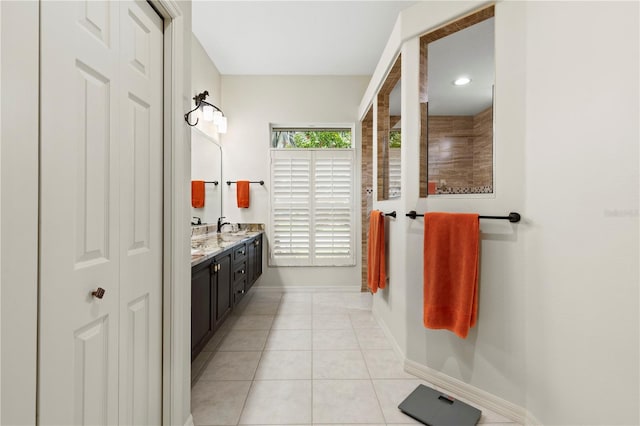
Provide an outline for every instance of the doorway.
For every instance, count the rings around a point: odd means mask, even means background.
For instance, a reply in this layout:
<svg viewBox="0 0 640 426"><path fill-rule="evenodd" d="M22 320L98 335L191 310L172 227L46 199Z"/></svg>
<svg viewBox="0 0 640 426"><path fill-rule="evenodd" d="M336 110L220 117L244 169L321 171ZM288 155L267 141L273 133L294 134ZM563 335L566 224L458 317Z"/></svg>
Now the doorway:
<svg viewBox="0 0 640 426"><path fill-rule="evenodd" d="M41 2L41 74L40 211L39 372L38 399L40 424L160 424L162 420L162 351L163 237L163 117L164 113L163 78L163 20L148 3L130 1L126 2Z"/></svg>

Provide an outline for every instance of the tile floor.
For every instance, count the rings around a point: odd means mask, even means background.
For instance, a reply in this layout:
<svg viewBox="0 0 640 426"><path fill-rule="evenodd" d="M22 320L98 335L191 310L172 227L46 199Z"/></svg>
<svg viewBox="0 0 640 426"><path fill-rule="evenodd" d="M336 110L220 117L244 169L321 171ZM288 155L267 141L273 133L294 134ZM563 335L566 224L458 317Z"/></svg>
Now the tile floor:
<svg viewBox="0 0 640 426"><path fill-rule="evenodd" d="M362 424L377 425L418 423L397 409L397 405L419 384L432 385L406 373L386 337L371 313L371 295L352 293L283 293L255 291L247 296L192 364L192 414L196 426L221 425L263 425ZM485 425L515 426L510 420L478 406L484 412L479 422Z"/></svg>

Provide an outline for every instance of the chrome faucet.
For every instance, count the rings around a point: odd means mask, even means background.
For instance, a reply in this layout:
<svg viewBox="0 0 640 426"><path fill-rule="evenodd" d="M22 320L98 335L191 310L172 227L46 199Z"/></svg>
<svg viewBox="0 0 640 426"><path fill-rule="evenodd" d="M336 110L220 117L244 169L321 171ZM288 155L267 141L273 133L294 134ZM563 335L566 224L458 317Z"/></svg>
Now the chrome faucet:
<svg viewBox="0 0 640 426"><path fill-rule="evenodd" d="M222 220L226 218L224 217L219 217L217 221L217 233L220 233L224 225L231 224L228 222L224 222L223 224Z"/></svg>

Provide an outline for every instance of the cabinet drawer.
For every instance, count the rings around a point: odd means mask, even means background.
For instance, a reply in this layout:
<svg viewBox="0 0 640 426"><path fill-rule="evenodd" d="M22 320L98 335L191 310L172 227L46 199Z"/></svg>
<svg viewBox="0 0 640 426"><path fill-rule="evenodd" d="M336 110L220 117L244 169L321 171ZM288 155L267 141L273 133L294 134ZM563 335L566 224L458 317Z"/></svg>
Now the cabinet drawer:
<svg viewBox="0 0 640 426"><path fill-rule="evenodd" d="M246 293L245 288L245 284L246 280L240 280L242 281L237 282L233 285L234 299L234 306L237 305L244 296Z"/></svg>
<svg viewBox="0 0 640 426"><path fill-rule="evenodd" d="M233 277L233 281L234 283L240 280L242 280L246 278L247 274L246 262L243 262L235 266L234 274Z"/></svg>
<svg viewBox="0 0 640 426"><path fill-rule="evenodd" d="M234 263L236 263L245 259L247 251L246 247L246 243L234 248L234 253L233 255L234 259Z"/></svg>

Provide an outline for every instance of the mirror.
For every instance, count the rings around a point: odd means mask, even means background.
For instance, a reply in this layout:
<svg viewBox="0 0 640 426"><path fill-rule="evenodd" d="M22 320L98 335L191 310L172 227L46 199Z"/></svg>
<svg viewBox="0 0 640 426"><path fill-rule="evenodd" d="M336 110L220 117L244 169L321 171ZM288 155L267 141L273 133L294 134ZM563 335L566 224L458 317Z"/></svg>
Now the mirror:
<svg viewBox="0 0 640 426"><path fill-rule="evenodd" d="M475 13L426 35L421 38L421 116L422 124L420 196L459 194L492 194L494 185L493 124L494 50L494 23L493 6Z"/></svg>
<svg viewBox="0 0 640 426"><path fill-rule="evenodd" d="M377 177L378 183L378 200L384 200L400 198L401 194L401 159L400 155L401 143L401 57L399 56L388 75L377 96L377 135L378 173Z"/></svg>
<svg viewBox="0 0 640 426"><path fill-rule="evenodd" d="M209 183L205 183L205 204L203 208L191 208L192 217L199 217L203 223L216 223L217 219L222 216L222 155L221 148L212 137L211 137L195 127L191 129L191 174L192 180L203 180L206 182L218 182L218 184Z"/></svg>

